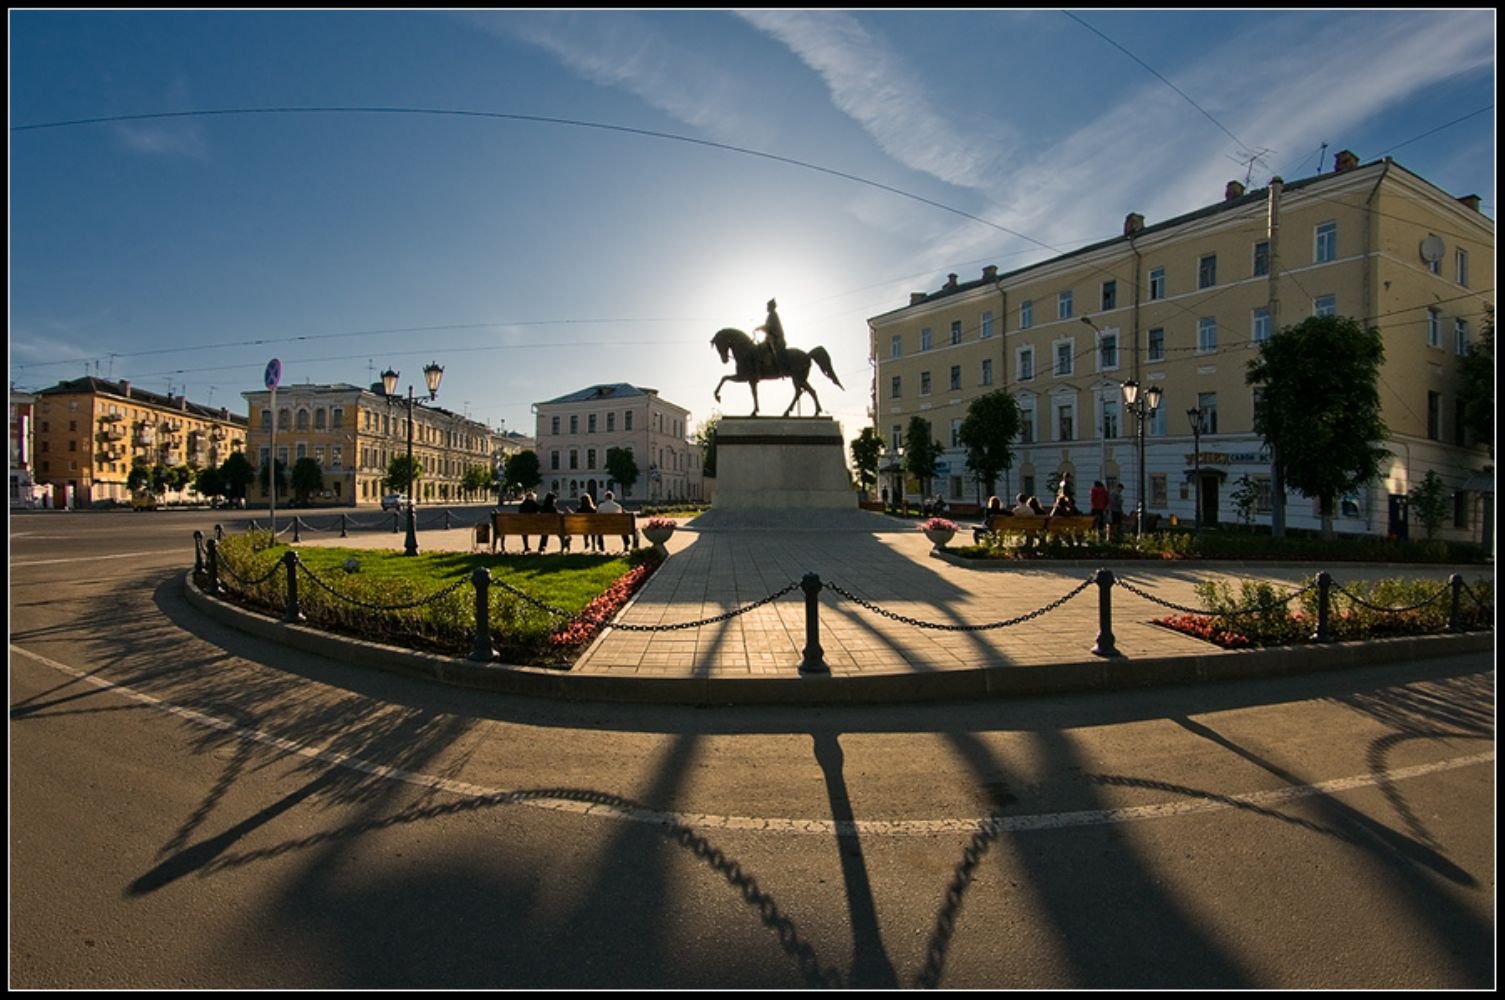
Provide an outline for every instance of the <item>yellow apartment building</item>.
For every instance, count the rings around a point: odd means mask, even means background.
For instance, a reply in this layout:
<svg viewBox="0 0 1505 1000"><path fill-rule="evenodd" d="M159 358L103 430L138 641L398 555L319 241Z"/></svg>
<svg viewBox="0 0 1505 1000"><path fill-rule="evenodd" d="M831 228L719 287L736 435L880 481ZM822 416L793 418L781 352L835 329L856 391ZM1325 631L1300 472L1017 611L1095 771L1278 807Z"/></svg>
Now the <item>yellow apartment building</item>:
<svg viewBox="0 0 1505 1000"><path fill-rule="evenodd" d="M312 458L322 470L325 502L341 505L378 504L386 491L382 484L393 458L407 455L407 396L386 396L379 382L368 389L347 383L284 385L276 390L276 423L274 435L271 390L246 391L250 423L248 455L259 471L269 461L273 448L289 474L299 458ZM418 486L419 502L451 502L479 498L462 490L462 482L470 467L493 470L509 448L505 435L463 415L427 403L413 406L413 458L422 470ZM270 500L259 479L250 487L253 499Z"/></svg>
<svg viewBox="0 0 1505 1000"><path fill-rule="evenodd" d="M128 476L135 464L191 467L194 471L222 464L232 452L244 450L247 435L246 420L225 410L189 402L185 397L147 392L124 380L118 382L86 377L60 383L36 393L32 413L33 446L32 475L35 482L50 488L49 506L85 507L96 503L129 502ZM168 499L185 499L186 490Z"/></svg>
<svg viewBox="0 0 1505 1000"><path fill-rule="evenodd" d="M1463 426L1457 369L1494 299L1494 227L1474 196L1455 198L1388 159L1362 165L1346 150L1330 172L1249 192L1233 181L1218 204L1150 226L1136 213L1125 218L1122 236L1006 274L987 266L979 279L962 283L954 273L939 291L912 294L910 304L869 320L876 424L889 449L882 466L892 466L911 417L922 416L946 450L939 491L958 501L979 499L957 434L970 402L983 393L1006 388L1020 405L1025 427L998 493L1049 496L1063 474L1070 474L1081 501L1093 479L1124 483L1127 512L1135 508L1140 478L1135 420L1123 411L1122 382L1160 387L1163 402L1145 426L1145 509L1192 522L1199 494L1203 525L1235 521L1232 493L1245 478L1260 491L1255 523L1270 523L1270 457L1252 428L1253 394L1245 370L1262 339L1311 315L1344 314L1381 330L1386 348L1380 390L1391 458L1384 477L1342 500L1335 523L1340 531L1405 534L1405 494L1435 469L1455 496L1443 538L1486 540L1493 521L1493 468L1489 449L1471 441ZM1290 493L1285 510L1289 527L1318 527L1317 500Z"/></svg>

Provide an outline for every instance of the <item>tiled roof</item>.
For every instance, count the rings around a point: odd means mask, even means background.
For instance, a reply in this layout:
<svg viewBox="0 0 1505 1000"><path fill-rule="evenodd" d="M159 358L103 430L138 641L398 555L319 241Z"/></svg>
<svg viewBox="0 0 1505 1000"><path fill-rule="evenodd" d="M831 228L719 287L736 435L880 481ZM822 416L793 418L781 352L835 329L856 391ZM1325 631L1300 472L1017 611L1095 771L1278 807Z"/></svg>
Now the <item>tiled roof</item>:
<svg viewBox="0 0 1505 1000"><path fill-rule="evenodd" d="M244 425L248 423L247 418L221 408L188 402L184 405L181 397L169 397L134 386L129 387L129 395L124 384L87 376L80 378L61 382L54 386L37 391L36 396L90 393L115 396L132 402L190 414L205 419L217 420Z"/></svg>
<svg viewBox="0 0 1505 1000"><path fill-rule="evenodd" d="M592 386L548 401L542 405L592 401L593 400L618 399L643 396L652 392L624 383Z"/></svg>

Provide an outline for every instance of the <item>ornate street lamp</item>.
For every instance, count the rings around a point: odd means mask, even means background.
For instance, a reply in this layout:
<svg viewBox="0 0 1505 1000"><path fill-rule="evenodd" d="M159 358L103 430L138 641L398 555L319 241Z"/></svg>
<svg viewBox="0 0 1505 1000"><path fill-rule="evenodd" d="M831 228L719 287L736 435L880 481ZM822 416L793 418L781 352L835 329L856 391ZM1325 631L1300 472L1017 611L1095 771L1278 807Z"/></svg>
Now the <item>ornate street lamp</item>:
<svg viewBox="0 0 1505 1000"><path fill-rule="evenodd" d="M1146 511L1145 496L1146 481L1145 470L1145 447L1147 422L1158 411L1163 391L1157 386L1152 385L1142 391L1137 381L1131 379L1122 383L1121 387L1126 411L1137 419L1138 482L1138 494L1136 498L1136 537L1142 537Z"/></svg>
<svg viewBox="0 0 1505 1000"><path fill-rule="evenodd" d="M1200 469L1200 449L1199 445L1204 413L1203 409L1199 407L1192 407L1186 411L1194 437L1194 471L1195 503L1194 532L1199 532L1201 523L1202 507Z"/></svg>
<svg viewBox="0 0 1505 1000"><path fill-rule="evenodd" d="M407 407L407 454L408 494L405 556L416 556L419 552L416 535L416 514L415 509L417 498L415 468L413 462L414 406L422 404L414 398L413 386L408 386ZM443 368L432 361L423 371L430 401L436 398L443 372ZM388 368L381 376L389 408L392 404L400 375L397 371Z"/></svg>

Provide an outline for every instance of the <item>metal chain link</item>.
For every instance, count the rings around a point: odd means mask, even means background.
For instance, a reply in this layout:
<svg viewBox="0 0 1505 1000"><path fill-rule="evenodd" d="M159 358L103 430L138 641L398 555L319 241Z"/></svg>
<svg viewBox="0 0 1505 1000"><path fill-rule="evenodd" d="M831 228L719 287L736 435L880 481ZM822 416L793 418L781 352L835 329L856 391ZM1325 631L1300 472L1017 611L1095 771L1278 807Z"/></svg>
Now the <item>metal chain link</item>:
<svg viewBox="0 0 1505 1000"><path fill-rule="evenodd" d="M1067 594L1038 609L1015 618L986 624L968 625L933 623L885 610L829 581L822 581L824 587L868 610L887 618L916 627L948 631L982 631L1011 626L1039 617L1065 604L1095 582L1095 578L1089 577Z"/></svg>
<svg viewBox="0 0 1505 1000"><path fill-rule="evenodd" d="M1432 596L1417 604L1406 607L1388 608L1372 604L1348 590L1334 580L1332 585L1336 591L1343 594L1356 604L1370 610L1382 613L1401 613L1420 609L1434 603L1449 593L1449 588L1445 586Z"/></svg>
<svg viewBox="0 0 1505 1000"><path fill-rule="evenodd" d="M371 610L382 611L410 610L438 600L444 597L470 582L469 578L462 577L453 584L415 602L393 605L379 605L363 601L338 592L300 561L296 565L307 576L323 589L337 598L353 605Z"/></svg>
<svg viewBox="0 0 1505 1000"><path fill-rule="evenodd" d="M539 600L504 581L494 580L493 584L554 615L572 621L580 621L599 626L605 626L627 631L670 631L698 627L723 621L752 611L782 597L799 588L800 584L796 581L784 588L746 606L715 616L689 622L653 625L619 623L580 612L570 612Z"/></svg>
<svg viewBox="0 0 1505 1000"><path fill-rule="evenodd" d="M220 559L217 566L218 570L228 574L232 579L243 587L254 587L272 578L283 565L279 559L265 576L253 581L248 581L239 575L227 561Z"/></svg>
<svg viewBox="0 0 1505 1000"><path fill-rule="evenodd" d="M1494 606L1491 604L1487 604L1483 598L1474 592L1473 588L1468 585L1467 581L1463 581L1463 588L1474 600L1477 606L1482 609L1489 609Z"/></svg>
<svg viewBox="0 0 1505 1000"><path fill-rule="evenodd" d="M1283 607L1316 587L1316 583L1312 582L1289 595L1272 603L1255 607L1224 611L1220 611L1182 606L1158 597L1143 590L1121 578L1115 578L1115 584L1121 586L1130 593L1159 605L1179 612L1201 616L1230 617L1271 611Z"/></svg>

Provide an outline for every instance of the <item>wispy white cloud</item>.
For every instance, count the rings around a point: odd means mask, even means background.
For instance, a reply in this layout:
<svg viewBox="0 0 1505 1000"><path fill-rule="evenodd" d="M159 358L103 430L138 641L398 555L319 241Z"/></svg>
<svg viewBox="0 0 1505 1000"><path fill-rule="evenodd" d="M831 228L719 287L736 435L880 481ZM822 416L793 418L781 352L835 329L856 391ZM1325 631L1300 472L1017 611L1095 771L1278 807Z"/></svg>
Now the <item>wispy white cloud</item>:
<svg viewBox="0 0 1505 1000"><path fill-rule="evenodd" d="M1006 151L1014 145L1003 124L972 114L964 121L952 121L928 94L923 77L901 54L866 29L853 15L829 12L757 10L741 12L742 18L780 41L824 79L835 107L860 125L888 155L906 166L960 187L981 188L995 180Z"/></svg>
<svg viewBox="0 0 1505 1000"><path fill-rule="evenodd" d="M196 120L185 118L118 122L112 125L113 134L124 147L135 153L150 156L180 156L200 160L208 160L209 147L201 126ZM178 78L169 88L165 103L173 111L193 111L188 85L185 80Z"/></svg>

